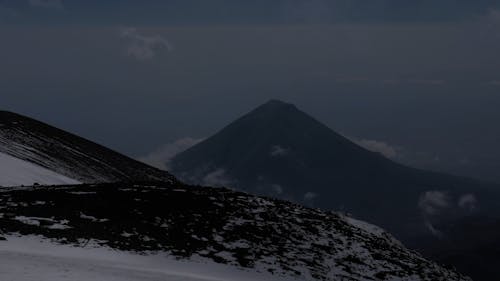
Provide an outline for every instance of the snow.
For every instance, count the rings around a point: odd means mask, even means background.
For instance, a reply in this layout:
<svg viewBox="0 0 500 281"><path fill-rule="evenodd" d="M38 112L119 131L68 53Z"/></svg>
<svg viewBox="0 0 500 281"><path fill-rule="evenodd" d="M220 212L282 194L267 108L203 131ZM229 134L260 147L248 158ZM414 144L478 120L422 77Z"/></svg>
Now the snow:
<svg viewBox="0 0 500 281"><path fill-rule="evenodd" d="M291 280L273 276L269 274L244 271L234 267L200 260L196 261L181 261L172 259L167 256L158 254L142 255L126 252L115 251L105 248L96 248L91 246L83 248L55 244L35 236L18 237L14 236L7 236L7 241L0 241L0 280L19 281L91 281L95 280L118 281L156 281L160 280L179 281L248 281L252 280L273 281Z"/></svg>
<svg viewBox="0 0 500 281"><path fill-rule="evenodd" d="M93 216L85 215L84 213L80 212L80 218L89 220L93 222L106 222L110 220L107 219L99 219Z"/></svg>
<svg viewBox="0 0 500 281"><path fill-rule="evenodd" d="M11 156L7 154L0 152L0 186L10 187L11 186L33 185L36 183L43 185L79 184L80 182L49 170L45 168Z"/></svg>
<svg viewBox="0 0 500 281"><path fill-rule="evenodd" d="M62 230L72 228L67 225L70 221L66 220L57 221L52 218L35 217L17 216L13 219L25 224L30 225L37 226L41 226L42 224L46 227L50 229L57 229Z"/></svg>

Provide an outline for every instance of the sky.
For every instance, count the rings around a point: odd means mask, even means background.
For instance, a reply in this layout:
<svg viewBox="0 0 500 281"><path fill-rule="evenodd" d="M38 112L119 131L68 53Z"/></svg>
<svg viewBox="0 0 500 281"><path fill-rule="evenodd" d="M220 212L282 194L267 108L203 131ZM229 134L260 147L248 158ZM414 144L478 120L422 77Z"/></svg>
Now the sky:
<svg viewBox="0 0 500 281"><path fill-rule="evenodd" d="M0 0L0 108L28 115L98 142L133 157L142 157L165 148L171 152L172 145L205 138L253 108L273 98L293 103L333 129L369 148L379 150L397 161L415 166L500 182L500 128L497 124L500 117L500 1L471 0L275 0L151 1L4 0Z"/></svg>

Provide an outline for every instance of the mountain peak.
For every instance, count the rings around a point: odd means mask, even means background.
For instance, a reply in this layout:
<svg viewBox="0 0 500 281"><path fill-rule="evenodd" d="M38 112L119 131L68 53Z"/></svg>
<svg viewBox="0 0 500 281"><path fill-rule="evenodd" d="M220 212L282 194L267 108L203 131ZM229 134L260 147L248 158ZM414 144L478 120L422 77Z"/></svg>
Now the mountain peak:
<svg viewBox="0 0 500 281"><path fill-rule="evenodd" d="M297 109L295 105L280 100L274 99L272 99L258 107L257 110L259 109L276 110L282 109L289 108Z"/></svg>
<svg viewBox="0 0 500 281"><path fill-rule="evenodd" d="M267 106L287 106L292 105L292 104L276 99L271 99L262 105Z"/></svg>

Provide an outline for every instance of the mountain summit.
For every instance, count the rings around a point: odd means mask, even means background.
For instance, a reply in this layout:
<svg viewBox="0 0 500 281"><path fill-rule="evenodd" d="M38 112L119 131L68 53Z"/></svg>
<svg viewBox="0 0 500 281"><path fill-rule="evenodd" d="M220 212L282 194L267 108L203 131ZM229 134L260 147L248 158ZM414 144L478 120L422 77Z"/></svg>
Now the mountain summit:
<svg viewBox="0 0 500 281"><path fill-rule="evenodd" d="M465 215L478 210L473 208L465 208L463 204L458 204L461 198L473 198L473 202L480 202L482 211L496 209L491 190L497 187L476 181L447 175L410 168L394 162L377 153L366 150L329 128L291 104L275 100L271 100L233 122L211 137L174 157L169 164L173 174L186 181L195 184L222 185L253 193L286 199L325 209L343 210L363 219L383 226L401 238L421 232L426 234L433 226L435 204L439 205L439 195L444 203L438 207L440 216L436 220L442 221L443 217L452 217Z"/></svg>
<svg viewBox="0 0 500 281"><path fill-rule="evenodd" d="M342 193L350 192L345 184L350 184L350 180L359 181L359 174L374 174L387 165L399 168L399 166L377 154L365 150L298 109L294 105L275 100L271 100L232 123L210 138L175 157L170 165L173 173L190 182L216 184L218 179L222 184L230 183L237 188L269 195L284 195L297 201L305 199L312 200L315 195L325 195L332 192L339 198ZM338 202L337 208L348 202ZM332 181L339 185L331 185ZM325 186L325 180L330 183Z"/></svg>
<svg viewBox="0 0 500 281"><path fill-rule="evenodd" d="M329 128L291 104L273 100L262 105L233 122L211 137L179 154L169 162L170 171L181 179L193 184L222 185L252 193L289 200L323 209L345 211L358 218L382 226L409 246L443 263L451 264L478 280L488 280L500 274L496 266L500 261L494 253L499 248L494 235L485 236L484 229L489 229L488 233L498 233L500 213L500 186L448 175L411 168L394 162L377 153L366 150ZM490 221L485 218L497 218L493 224L465 227L464 222ZM470 253L475 253L476 258L470 259Z"/></svg>

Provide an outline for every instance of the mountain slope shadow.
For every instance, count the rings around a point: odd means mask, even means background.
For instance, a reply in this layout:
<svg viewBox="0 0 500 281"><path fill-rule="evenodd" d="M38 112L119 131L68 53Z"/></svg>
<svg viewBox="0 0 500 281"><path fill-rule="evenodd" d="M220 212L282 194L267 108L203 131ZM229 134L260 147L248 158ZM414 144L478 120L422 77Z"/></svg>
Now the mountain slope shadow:
<svg viewBox="0 0 500 281"><path fill-rule="evenodd" d="M175 181L174 177L167 172L154 168L88 140L38 121L12 112L0 111L0 152L24 161L44 168L50 171L84 183L91 183L121 181L154 180Z"/></svg>

